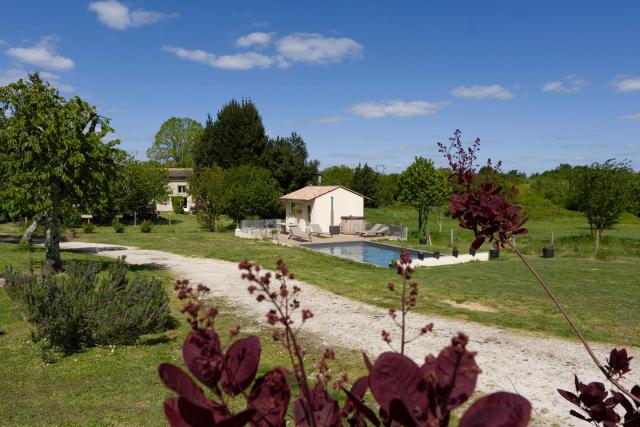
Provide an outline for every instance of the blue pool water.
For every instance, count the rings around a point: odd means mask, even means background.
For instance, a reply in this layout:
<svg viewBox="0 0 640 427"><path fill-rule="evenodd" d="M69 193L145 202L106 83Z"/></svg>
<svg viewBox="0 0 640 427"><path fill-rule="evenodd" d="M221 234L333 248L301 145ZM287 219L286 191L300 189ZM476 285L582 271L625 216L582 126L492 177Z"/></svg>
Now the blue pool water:
<svg viewBox="0 0 640 427"><path fill-rule="evenodd" d="M394 259L398 260L400 256L401 248L388 245L365 241L359 241L355 242L317 243L305 244L301 246L327 254L388 268L390 260ZM418 251L414 250L409 250L412 259L418 259ZM425 258L432 255L425 253Z"/></svg>

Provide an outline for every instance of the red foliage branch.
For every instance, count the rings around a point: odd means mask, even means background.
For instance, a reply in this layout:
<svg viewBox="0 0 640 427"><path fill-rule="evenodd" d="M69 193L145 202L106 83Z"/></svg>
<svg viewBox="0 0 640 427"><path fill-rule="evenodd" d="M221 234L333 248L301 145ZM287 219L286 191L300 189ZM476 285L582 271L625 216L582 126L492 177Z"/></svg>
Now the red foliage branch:
<svg viewBox="0 0 640 427"><path fill-rule="evenodd" d="M640 387L636 385L629 391L618 381L629 369L629 360L626 350L612 350L607 366L600 361L570 315L541 276L515 246L511 239L514 235L527 234L527 229L523 227L527 220L522 214L521 207L512 202L518 192L514 187L508 195L504 190L493 183L490 178L480 179L475 164L481 141L477 138L470 147L465 148L461 140L461 130L456 130L448 146L438 142L439 150L446 158L452 173L449 179L455 190L451 197L450 210L453 218L458 220L460 227L474 231L475 239L471 245L472 249L479 249L486 240L495 241L503 247L507 244L521 260L544 290L570 325L593 361L604 375L620 392L611 390L612 395L608 399L603 383L591 383L585 386L576 379L576 389L579 393L579 398L567 391L559 390L560 394L586 412L586 417L572 410L570 414L598 425L612 426L621 419L613 409L618 403L626 410L625 424L640 427L640 415L637 410L640 400ZM636 405L635 410L627 398L631 399ZM486 165L491 170L491 160ZM499 169L499 162L493 170Z"/></svg>

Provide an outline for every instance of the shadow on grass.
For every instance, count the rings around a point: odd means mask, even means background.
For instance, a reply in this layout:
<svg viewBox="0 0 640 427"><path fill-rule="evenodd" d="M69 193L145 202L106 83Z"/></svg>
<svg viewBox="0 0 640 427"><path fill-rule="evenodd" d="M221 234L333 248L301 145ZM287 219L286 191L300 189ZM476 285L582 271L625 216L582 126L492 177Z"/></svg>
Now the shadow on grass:
<svg viewBox="0 0 640 427"><path fill-rule="evenodd" d="M147 346L151 346L161 344L166 344L177 341L175 337L167 337L169 336L163 334L157 337L154 337L140 340L139 345Z"/></svg>

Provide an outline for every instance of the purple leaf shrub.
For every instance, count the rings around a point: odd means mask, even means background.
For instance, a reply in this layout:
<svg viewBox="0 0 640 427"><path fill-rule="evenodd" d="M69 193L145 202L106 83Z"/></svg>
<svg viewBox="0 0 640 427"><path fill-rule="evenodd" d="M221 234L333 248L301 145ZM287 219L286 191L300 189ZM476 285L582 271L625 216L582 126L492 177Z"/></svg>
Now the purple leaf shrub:
<svg viewBox="0 0 640 427"><path fill-rule="evenodd" d="M456 130L448 146L438 142L439 151L447 158L451 172L450 182L454 190L450 202L450 210L453 218L458 220L460 227L473 231L475 238L471 245L472 249L479 249L486 240L493 241L501 246L509 246L523 262L568 322L592 359L606 378L619 390L606 391L604 383L594 382L585 385L575 377L576 394L565 390L558 390L561 396L579 408L582 412L571 409L570 414L595 425L608 427L620 425L640 427L640 386L636 385L628 391L620 382L624 374L630 371L630 358L625 349L612 349L605 364L601 363L569 314L540 275L511 242L511 236L528 233L523 226L528 219L522 214L522 209L514 201L518 193L514 187L508 193L492 182L490 177L481 178L476 170L477 153L480 146L480 140L476 139L470 147L465 147L461 139L461 130ZM482 399L471 406L461 421L461 426L477 424L466 424L473 413L476 420L483 419L491 414L489 410L484 409L481 416L474 408ZM494 167L488 159L487 166L489 171L499 171L500 162ZM615 410L618 405L624 410L624 420ZM508 404L510 398L502 399L500 404Z"/></svg>

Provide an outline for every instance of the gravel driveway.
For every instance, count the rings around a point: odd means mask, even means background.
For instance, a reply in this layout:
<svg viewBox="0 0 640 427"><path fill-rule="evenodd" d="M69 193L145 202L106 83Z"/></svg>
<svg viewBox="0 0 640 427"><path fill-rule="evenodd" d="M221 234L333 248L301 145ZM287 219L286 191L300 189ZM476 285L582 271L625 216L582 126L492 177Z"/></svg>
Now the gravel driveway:
<svg viewBox="0 0 640 427"><path fill-rule="evenodd" d="M572 389L574 372L584 381L604 380L581 345L576 341L552 338L481 325L476 323L411 313L409 317L409 330L417 330L429 321L434 323L434 331L408 345L408 355L420 363L428 352L436 352L450 342L450 338L461 330L470 337L470 349L478 352L477 362L483 371L478 380L478 390L482 393L504 390L519 393L533 403L535 424L544 425L579 425L567 414L572 407L557 394L556 387ZM384 328L393 332L394 328L384 309L345 298L309 284L298 282L302 289L300 297L303 307L311 308L315 317L305 325L305 331L313 333L327 344L361 350L372 356L389 349L380 339L380 331ZM267 305L257 303L246 291L247 283L242 280L236 263L213 259L192 258L165 252L110 245L70 242L61 244L64 249L89 250L108 257L125 256L130 264L154 264L166 267L180 277L209 286L213 297L221 297L244 312L263 320ZM594 350L603 360L613 346L594 344ZM628 383L640 383L639 369L630 372ZM639 348L627 348L636 361L640 361Z"/></svg>

